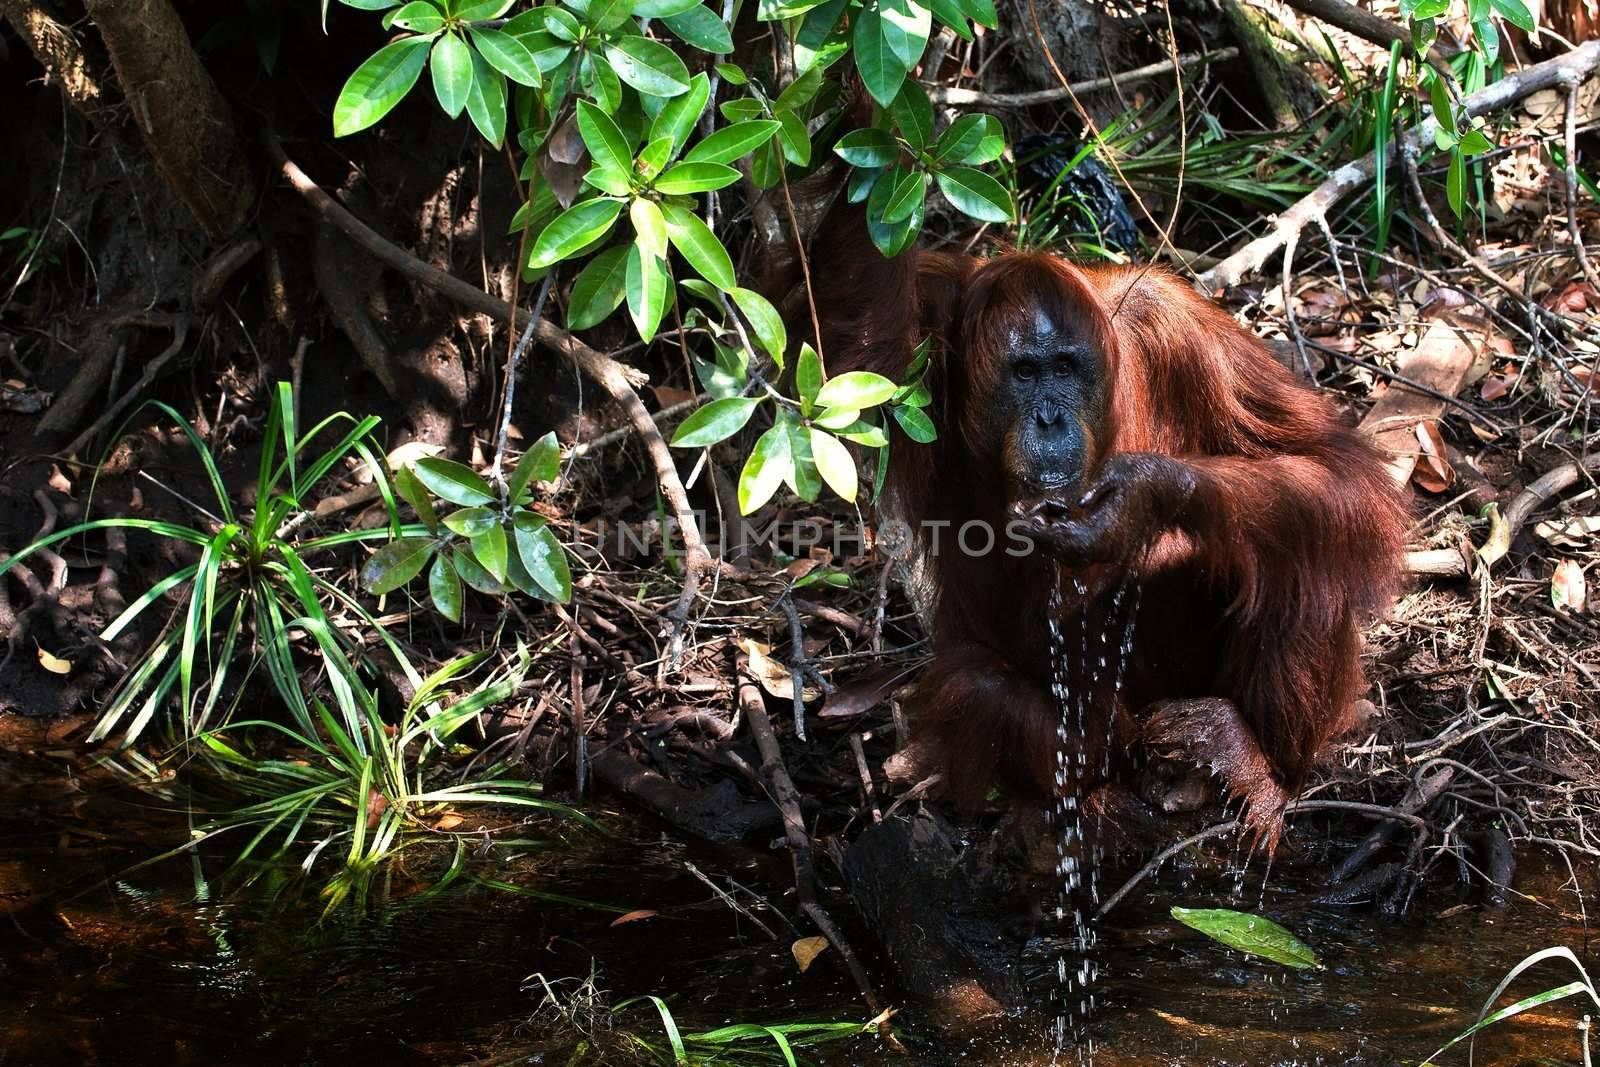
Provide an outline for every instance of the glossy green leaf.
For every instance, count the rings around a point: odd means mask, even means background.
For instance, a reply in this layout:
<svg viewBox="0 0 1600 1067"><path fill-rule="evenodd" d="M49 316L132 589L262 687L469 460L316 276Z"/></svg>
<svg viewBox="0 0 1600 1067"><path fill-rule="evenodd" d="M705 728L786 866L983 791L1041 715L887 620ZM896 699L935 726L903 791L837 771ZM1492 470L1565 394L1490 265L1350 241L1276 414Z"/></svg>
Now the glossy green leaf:
<svg viewBox="0 0 1600 1067"><path fill-rule="evenodd" d="M530 484L538 482L554 482L560 477L560 448L554 431L549 431L527 449L518 464L508 484L508 499L517 503L523 492Z"/></svg>
<svg viewBox="0 0 1600 1067"><path fill-rule="evenodd" d="M470 539L473 554L476 558L496 581L504 583L507 576L507 559L508 543L504 524L497 522Z"/></svg>
<svg viewBox="0 0 1600 1067"><path fill-rule="evenodd" d="M781 426L774 426L765 432L755 445L741 472L737 492L741 514L749 515L767 503L788 477L792 461L788 434Z"/></svg>
<svg viewBox="0 0 1600 1067"><path fill-rule="evenodd" d="M733 42L730 31L718 15L703 5L697 4L683 13L663 18L663 23L668 30L688 44L702 51L714 54L725 54L733 52Z"/></svg>
<svg viewBox="0 0 1600 1067"><path fill-rule="evenodd" d="M654 201L641 198L630 203L630 218L636 234L636 241L645 256L658 260L665 259L667 254L667 235L665 221L660 208Z"/></svg>
<svg viewBox="0 0 1600 1067"><path fill-rule="evenodd" d="M1496 146L1480 129L1473 129L1465 132L1460 141L1462 151L1470 156L1490 151Z"/></svg>
<svg viewBox="0 0 1600 1067"><path fill-rule="evenodd" d="M911 406L896 406L891 409L896 420L909 439L925 445L937 439L937 430L928 415L917 407Z"/></svg>
<svg viewBox="0 0 1600 1067"><path fill-rule="evenodd" d="M605 57L585 53L581 62L579 80L582 91L593 98L594 102L608 113L615 113L621 105L623 98L623 84Z"/></svg>
<svg viewBox="0 0 1600 1067"><path fill-rule="evenodd" d="M882 33L890 49L908 70L916 66L920 61L930 35L932 25L931 12L914 0L878 0L878 10L882 23Z"/></svg>
<svg viewBox="0 0 1600 1067"><path fill-rule="evenodd" d="M961 7L975 22L989 29L997 29L999 25L999 20L997 11L992 0L957 0Z"/></svg>
<svg viewBox="0 0 1600 1067"><path fill-rule="evenodd" d="M466 22L500 18L512 7L514 0L447 0L447 10L456 17Z"/></svg>
<svg viewBox="0 0 1600 1067"><path fill-rule="evenodd" d="M708 447L732 436L744 427L760 402L759 398L731 397L713 401L699 408L681 423L671 441L672 447L689 448Z"/></svg>
<svg viewBox="0 0 1600 1067"><path fill-rule="evenodd" d="M344 137L370 127L390 111L414 86L428 60L430 40L422 37L408 37L386 45L357 68L344 85L334 106L333 119L335 136Z"/></svg>
<svg viewBox="0 0 1600 1067"><path fill-rule="evenodd" d="M623 209L621 200L598 198L575 204L551 222L537 238L529 258L529 265L535 269L552 265L597 240L609 230Z"/></svg>
<svg viewBox="0 0 1600 1067"><path fill-rule="evenodd" d="M418 480L433 494L451 503L466 507L495 504L498 498L486 481L471 469L463 464L437 457L427 457L417 461L412 468Z"/></svg>
<svg viewBox="0 0 1600 1067"><path fill-rule="evenodd" d="M650 127L649 140L654 142L664 138L668 139L671 145L667 158L672 158L683 148L704 111L709 98L710 90L709 77L702 71L691 78L689 91L667 101L656 115Z"/></svg>
<svg viewBox="0 0 1600 1067"><path fill-rule="evenodd" d="M928 183L928 175L924 171L913 170L904 172L885 200L881 218L883 223L894 223L908 218L923 203Z"/></svg>
<svg viewBox="0 0 1600 1067"><path fill-rule="evenodd" d="M580 135L595 164L626 173L632 171L633 159L628 142L611 116L590 101L578 100L576 108L576 119Z"/></svg>
<svg viewBox="0 0 1600 1067"><path fill-rule="evenodd" d="M400 538L382 547L367 560L362 569L362 583L372 595L383 595L402 587L419 574L433 553L436 542L426 538Z"/></svg>
<svg viewBox="0 0 1600 1067"><path fill-rule="evenodd" d="M732 85L742 86L748 84L748 76L743 69L737 64L729 62L714 64L714 69L722 79Z"/></svg>
<svg viewBox="0 0 1600 1067"><path fill-rule="evenodd" d="M845 446L834 436L821 430L813 428L809 430L812 455L821 478L842 499L853 502L856 498L858 485L858 474L855 461Z"/></svg>
<svg viewBox="0 0 1600 1067"><path fill-rule="evenodd" d="M672 195L692 194L724 188L738 181L740 174L736 169L726 164L696 161L690 162L686 161L673 166L655 180L654 187L662 193Z"/></svg>
<svg viewBox="0 0 1600 1067"><path fill-rule="evenodd" d="M965 156L955 161L973 165L979 165L995 161L1004 154L1006 143L1004 128L999 119L992 115L983 114L975 117L981 120L982 134L977 146Z"/></svg>
<svg viewBox="0 0 1600 1067"><path fill-rule="evenodd" d="M866 371L850 371L830 379L823 385L816 397L817 404L823 408L842 407L867 409L888 401L897 388L891 380L877 373Z"/></svg>
<svg viewBox="0 0 1600 1067"><path fill-rule="evenodd" d="M924 197L912 197L912 213L901 220L887 223L872 215L870 197L867 224L869 237L884 256L892 257L900 254L913 244L920 232L924 222L926 201ZM888 183L886 179L874 187L874 195Z"/></svg>
<svg viewBox="0 0 1600 1067"><path fill-rule="evenodd" d="M1455 111L1446 82L1438 73L1432 73L1429 86L1430 99L1435 117L1441 128L1452 134L1457 133Z"/></svg>
<svg viewBox="0 0 1600 1067"><path fill-rule="evenodd" d="M663 209L668 235L672 244L692 267L705 279L725 291L731 291L735 286L735 275L730 255L704 221L687 209L674 204L664 204Z"/></svg>
<svg viewBox="0 0 1600 1067"><path fill-rule="evenodd" d="M609 317L623 301L625 295L626 261L629 246L624 245L605 250L589 260L574 282L568 307L567 324L572 331L589 329Z"/></svg>
<svg viewBox="0 0 1600 1067"><path fill-rule="evenodd" d="M507 119L505 78L479 52L472 52L473 76L469 89L466 109L479 133L492 145L498 148L504 139Z"/></svg>
<svg viewBox="0 0 1600 1067"><path fill-rule="evenodd" d="M443 12L435 5L424 0L415 0L405 4L392 14L389 19L390 25L421 34L430 34L442 29L445 20Z"/></svg>
<svg viewBox="0 0 1600 1067"><path fill-rule="evenodd" d="M779 140L784 158L793 165L803 167L809 165L811 156L811 144L805 123L793 110L779 109L774 113L780 123Z"/></svg>
<svg viewBox="0 0 1600 1067"><path fill-rule="evenodd" d="M651 95L669 97L687 92L690 87L689 71L681 59L669 48L644 36L619 36L604 46L604 53L612 69L621 80L640 92Z"/></svg>
<svg viewBox="0 0 1600 1067"><path fill-rule="evenodd" d="M633 178L630 172L613 166L595 165L584 175L583 182L613 197L627 197L633 192Z"/></svg>
<svg viewBox="0 0 1600 1067"><path fill-rule="evenodd" d="M516 83L531 87L539 87L542 81L541 71L533 54L522 40L498 29L483 27L470 27L469 31L478 50L494 68Z"/></svg>
<svg viewBox="0 0 1600 1067"><path fill-rule="evenodd" d="M570 572L564 549L544 518L527 512L517 515L514 524L514 534L517 552L522 564L538 586L552 599L562 604L571 600L572 586Z"/></svg>
<svg viewBox="0 0 1600 1067"><path fill-rule="evenodd" d="M834 152L852 166L869 168L884 167L898 160L902 150L894 137L886 131L875 128L863 128L846 133L835 145ZM978 116L965 116L974 119Z"/></svg>
<svg viewBox="0 0 1600 1067"><path fill-rule="evenodd" d="M504 584L494 579L468 549L457 545L451 552L452 565L459 577L469 586L481 593L494 596L501 595L508 591Z"/></svg>
<svg viewBox="0 0 1600 1067"><path fill-rule="evenodd" d="M1491 0L1491 8L1508 22L1520 29L1531 34L1537 31L1537 22L1527 6L1520 0Z"/></svg>
<svg viewBox="0 0 1600 1067"><path fill-rule="evenodd" d="M813 420L814 424L822 428L836 431L850 428L861 419L859 409L848 407L831 407L824 410Z"/></svg>
<svg viewBox="0 0 1600 1067"><path fill-rule="evenodd" d="M478 536L500 521L498 511L484 506L474 506L459 510L444 517L443 524L451 531L461 536L469 538Z"/></svg>
<svg viewBox="0 0 1600 1067"><path fill-rule="evenodd" d="M1314 951L1283 926L1263 917L1227 909L1191 909L1173 906L1170 911L1173 918L1230 948L1299 969L1321 968L1321 964Z"/></svg>
<svg viewBox="0 0 1600 1067"><path fill-rule="evenodd" d="M951 28L966 41L974 40L968 17L956 0L930 0L929 7L935 19L940 23Z"/></svg>
<svg viewBox="0 0 1600 1067"><path fill-rule="evenodd" d="M823 381L823 370L820 358L809 343L803 343L796 365L796 390L803 404L803 410L807 413L816 403Z"/></svg>
<svg viewBox="0 0 1600 1067"><path fill-rule="evenodd" d="M885 35L885 24L875 6L862 8L855 18L852 36L854 57L858 72L869 93L881 106L888 107L893 101L905 79L908 65L898 57Z"/></svg>
<svg viewBox="0 0 1600 1067"><path fill-rule="evenodd" d="M464 597L462 583L446 554L441 553L434 559L428 578L430 597L435 608L441 615L453 622L459 623L462 617Z"/></svg>
<svg viewBox="0 0 1600 1067"><path fill-rule="evenodd" d="M665 166L673 150L673 141L671 137L660 137L649 142L639 153L635 161L635 170L642 178L649 180L657 176ZM688 94L674 99L684 99Z"/></svg>
<svg viewBox="0 0 1600 1067"><path fill-rule="evenodd" d="M771 356L778 367L783 369L787 343L786 329L782 317L768 300L760 294L747 288L732 288L729 294L750 325L760 346Z"/></svg>
<svg viewBox="0 0 1600 1067"><path fill-rule="evenodd" d="M791 461L785 482L795 494L807 502L815 502L821 495L822 479L816 463L809 429L786 409L779 409L775 428L781 428L788 437Z"/></svg>
<svg viewBox="0 0 1600 1067"><path fill-rule="evenodd" d="M869 198L878 181L886 171L882 166L873 168L857 168L852 171L846 189L846 201L853 204L861 202Z"/></svg>
<svg viewBox="0 0 1600 1067"><path fill-rule="evenodd" d="M953 205L966 214L981 221L1001 223L1010 221L1014 215L1009 193L992 177L971 167L956 166L939 171L935 177L940 189Z"/></svg>
<svg viewBox="0 0 1600 1067"><path fill-rule="evenodd" d="M908 79L901 87L890 108L891 120L914 149L925 149L931 143L934 119L932 104L925 91L916 81Z"/></svg>
<svg viewBox="0 0 1600 1067"><path fill-rule="evenodd" d="M684 162L699 162L729 164L742 157L769 140L780 128L780 122L764 119L754 119L734 122L717 130L692 147L684 156Z"/></svg>
<svg viewBox="0 0 1600 1067"><path fill-rule="evenodd" d="M934 144L933 155L939 163L964 162L969 155L976 153L983 141L986 131L985 116L976 114L962 115L941 133Z"/></svg>
<svg viewBox="0 0 1600 1067"><path fill-rule="evenodd" d="M643 255L636 242L628 248L625 281L626 299L630 315L642 340L647 342L653 338L665 311L669 280L664 264L653 257Z"/></svg>
<svg viewBox="0 0 1600 1067"><path fill-rule="evenodd" d="M1451 210L1458 218L1462 217L1465 206L1467 191L1466 170L1464 153L1458 149L1450 153L1446 182L1447 201Z"/></svg>
<svg viewBox="0 0 1600 1067"><path fill-rule="evenodd" d="M433 47L429 61L430 73L436 97L442 110L452 119L458 118L465 108L472 77L472 60L468 46L453 34L446 34L439 37Z"/></svg>
<svg viewBox="0 0 1600 1067"><path fill-rule="evenodd" d="M639 17L662 18L680 14L700 4L700 0L634 0L630 9L632 14Z"/></svg>
<svg viewBox="0 0 1600 1067"><path fill-rule="evenodd" d="M888 445L889 439L882 429L873 423L864 419L834 432L841 438L868 448L882 448Z"/></svg>
<svg viewBox="0 0 1600 1067"><path fill-rule="evenodd" d="M569 43L576 42L581 35L582 27L578 19L570 12L558 6L548 5L536 9L543 17L545 29L558 39Z"/></svg>
<svg viewBox="0 0 1600 1067"><path fill-rule="evenodd" d="M393 472L393 482L396 490L402 497L417 513L419 519L430 533L438 533L439 522L428 493L411 469L403 467Z"/></svg>

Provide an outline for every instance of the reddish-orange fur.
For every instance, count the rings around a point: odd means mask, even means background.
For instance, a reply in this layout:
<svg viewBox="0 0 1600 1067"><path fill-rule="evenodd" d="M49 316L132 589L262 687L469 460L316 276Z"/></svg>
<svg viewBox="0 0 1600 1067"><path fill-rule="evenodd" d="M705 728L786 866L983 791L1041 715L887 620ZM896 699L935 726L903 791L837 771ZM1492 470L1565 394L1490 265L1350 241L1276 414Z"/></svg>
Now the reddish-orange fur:
<svg viewBox="0 0 1600 1067"><path fill-rule="evenodd" d="M1048 255L1010 254L986 260L916 251L886 261L866 242L859 210L835 209L811 250L828 372L870 368L898 380L918 339L933 335L936 355L929 373L940 440L929 446L894 440L885 506L914 525L944 521L942 550L927 556L939 592L933 620L935 660L919 682L912 709L915 735L928 744L954 798L971 806L997 778L1032 796L1053 794L1059 707L1050 690L1049 598L1055 566L1065 594L1058 619L1072 653L1110 628L1115 651L1132 598L1113 607L1125 582L1141 589L1134 640L1119 693L1090 656L1074 655L1068 694L1085 693L1090 706L1079 737L1091 779L1099 777L1108 738L1117 756L1141 742L1179 745L1222 777L1232 796L1245 800L1251 823L1275 842L1282 802L1298 791L1324 742L1344 728L1362 684L1359 625L1387 604L1408 519L1401 498L1371 447L1221 310L1169 273L1108 266L1078 266ZM1000 372L1005 325L1040 307L1084 325L1098 341L1103 388L1099 410L1082 413L1091 446L1090 479L1112 454L1145 452L1177 457L1200 474L1189 519L1150 546L1127 545L1129 564L1059 565L1039 554L1017 559L998 552L977 559L949 548L953 531L974 518L1005 528L1008 502L996 447L1002 430L985 423L985 393ZM1230 730L1221 721L1230 703L1246 730Z"/></svg>

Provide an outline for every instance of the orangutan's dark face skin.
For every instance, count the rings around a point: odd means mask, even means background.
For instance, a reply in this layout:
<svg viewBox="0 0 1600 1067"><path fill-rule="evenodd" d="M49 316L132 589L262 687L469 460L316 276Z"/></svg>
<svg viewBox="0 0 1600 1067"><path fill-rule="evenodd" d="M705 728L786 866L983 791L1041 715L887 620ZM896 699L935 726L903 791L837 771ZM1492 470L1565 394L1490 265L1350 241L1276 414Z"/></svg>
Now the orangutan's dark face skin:
<svg viewBox="0 0 1600 1067"><path fill-rule="evenodd" d="M1086 331L1070 322L1056 322L1040 309L1026 328L1014 331L1008 342L1002 374L986 407L998 427L1004 426L1004 461L1012 503L1043 497L1070 497L1081 487L1090 444L1085 427L1098 390L1100 360Z"/></svg>

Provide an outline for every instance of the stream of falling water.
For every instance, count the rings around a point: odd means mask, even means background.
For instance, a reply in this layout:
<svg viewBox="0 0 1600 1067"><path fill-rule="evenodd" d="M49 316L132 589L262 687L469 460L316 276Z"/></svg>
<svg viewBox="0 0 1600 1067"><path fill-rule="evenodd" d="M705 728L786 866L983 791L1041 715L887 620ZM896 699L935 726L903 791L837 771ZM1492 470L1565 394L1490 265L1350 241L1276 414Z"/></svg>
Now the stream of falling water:
<svg viewBox="0 0 1600 1067"><path fill-rule="evenodd" d="M1058 1063L1071 1036L1080 1066L1094 1063L1094 1041L1085 1029L1096 1005L1092 988L1100 973L1094 954L1096 935L1089 916L1100 903L1099 874L1103 836L1096 827L1088 834L1086 800L1090 784L1088 732L1097 700L1106 700L1105 736L1100 747L1099 780L1105 781L1110 774L1116 704L1120 696L1133 641L1140 587L1126 580L1115 590L1105 618L1095 627L1087 587L1081 578L1073 578L1073 590L1081 607L1077 621L1079 636L1075 671L1063 623L1062 579L1058 570L1052 585L1048 616L1051 639L1052 691L1058 710L1055 783L1057 799L1047 813L1056 832L1058 896L1054 914L1064 945L1056 960L1055 1059ZM1110 645L1114 633L1121 637L1114 651ZM1083 889L1087 874L1087 900Z"/></svg>

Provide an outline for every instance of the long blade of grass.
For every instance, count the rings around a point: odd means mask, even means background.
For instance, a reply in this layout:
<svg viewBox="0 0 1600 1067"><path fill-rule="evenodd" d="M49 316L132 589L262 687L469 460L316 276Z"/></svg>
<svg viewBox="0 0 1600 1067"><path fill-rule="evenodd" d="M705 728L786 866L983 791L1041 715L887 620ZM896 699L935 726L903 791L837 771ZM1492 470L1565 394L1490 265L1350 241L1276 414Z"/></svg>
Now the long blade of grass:
<svg viewBox="0 0 1600 1067"><path fill-rule="evenodd" d="M10 569L38 551L72 536L97 529L117 528L138 529L201 546L210 540L211 535L185 526L157 521L129 518L112 518L88 521L51 534L24 547L0 563L0 576Z"/></svg>
<svg viewBox="0 0 1600 1067"><path fill-rule="evenodd" d="M1389 62L1383 85L1376 103L1374 192L1377 227L1375 251L1381 253L1386 247L1391 222L1390 215L1388 175L1388 158L1395 119L1395 102L1398 73L1402 55L1402 42L1396 41L1391 44ZM1373 256L1369 269L1372 277L1376 277L1379 261Z"/></svg>
<svg viewBox="0 0 1600 1067"><path fill-rule="evenodd" d="M124 609L101 633L101 639L108 642L114 640L141 614L172 588L193 578L199 568L198 563L184 567L154 584Z"/></svg>

